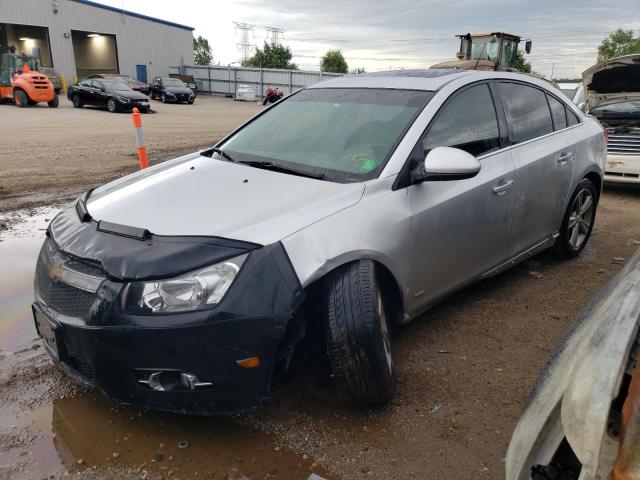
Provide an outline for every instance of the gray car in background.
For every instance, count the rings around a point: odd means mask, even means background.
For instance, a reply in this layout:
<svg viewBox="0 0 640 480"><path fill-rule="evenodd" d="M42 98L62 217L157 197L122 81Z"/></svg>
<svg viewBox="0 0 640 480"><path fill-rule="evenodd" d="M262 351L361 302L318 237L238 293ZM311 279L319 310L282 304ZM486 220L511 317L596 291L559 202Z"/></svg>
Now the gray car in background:
<svg viewBox="0 0 640 480"><path fill-rule="evenodd" d="M339 78L306 88L272 105L210 149L170 161L109 183L88 193L53 220L36 272L36 320L53 356L67 369L88 377L112 398L156 408L201 413L218 413L258 408L268 403L270 378L276 365L286 365L303 335L319 343L324 335L333 372L340 386L358 403L379 404L391 400L397 387L389 330L415 318L444 296L477 280L491 276L553 245L563 257L576 257L585 246L593 228L607 150L602 126L569 102L548 82L515 73L448 70L387 72ZM81 291L87 306L62 315L48 289L53 282Z"/></svg>

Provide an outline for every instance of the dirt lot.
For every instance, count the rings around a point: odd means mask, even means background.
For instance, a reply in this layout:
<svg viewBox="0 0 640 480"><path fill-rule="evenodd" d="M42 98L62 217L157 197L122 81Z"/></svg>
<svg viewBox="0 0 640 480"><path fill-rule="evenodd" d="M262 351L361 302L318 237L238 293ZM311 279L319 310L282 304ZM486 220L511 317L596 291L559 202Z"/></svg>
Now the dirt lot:
<svg viewBox="0 0 640 480"><path fill-rule="evenodd" d="M329 478L503 479L505 450L525 399L539 371L565 329L587 299L618 271L640 243L640 189L608 187L601 200L594 235L580 258L561 262L546 252L493 279L484 281L448 298L421 318L396 333L393 342L400 380L397 398L387 407L375 410L356 409L337 394L324 358L298 359L287 377L275 384L272 407L261 413L230 418L193 418L157 413L115 405L94 392L84 392L71 386L55 369L34 341L17 353L0 353L0 477L22 478L63 477L68 470L82 478L238 478L241 473L252 479L303 479L312 471ZM53 112L37 109L18 112L6 106L0 109L0 121L21 125L0 157L2 172L0 203L4 209L41 202L40 189L49 192L46 201L56 199L56 188L63 195L135 168L135 159L128 155L133 146L127 116L96 112L76 112L65 104L44 127L37 124ZM147 135L156 152L208 144L260 108L254 104L238 104L222 99L205 99L198 104L200 118L189 119L186 106L160 106L161 115L144 117ZM23 161L15 152L28 147L33 162ZM27 127L38 133L32 141ZM4 231L6 241L17 234ZM178 113L168 116L168 108Z"/></svg>
<svg viewBox="0 0 640 480"><path fill-rule="evenodd" d="M73 108L70 102L61 98L60 107L52 110L43 104L19 111L13 105L0 105L0 122L4 129L0 159L2 174L0 178L0 211L17 209L64 197L69 198L88 188L135 171L138 167L135 146L135 138L130 115L125 113L111 114L104 110L86 107L79 111ZM220 97L199 97L194 105L152 103L152 108L158 113L143 115L143 130L150 157L150 163L175 156L175 152L188 153L213 144L231 130L261 110L262 106L257 103L239 102Z"/></svg>

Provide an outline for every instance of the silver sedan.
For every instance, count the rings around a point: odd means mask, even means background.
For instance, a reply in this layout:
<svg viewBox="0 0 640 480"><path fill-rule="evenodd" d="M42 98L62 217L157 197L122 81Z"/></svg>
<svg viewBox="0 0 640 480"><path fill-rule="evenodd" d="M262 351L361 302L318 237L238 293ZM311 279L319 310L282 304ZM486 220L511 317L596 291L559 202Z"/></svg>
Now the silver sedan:
<svg viewBox="0 0 640 480"><path fill-rule="evenodd" d="M210 413L258 408L269 398L268 380L276 364L286 365L303 334L317 342L323 334L335 377L346 393L358 403L377 404L391 400L397 387L389 330L415 318L444 296L475 281L494 275L544 249L554 247L562 257L575 257L585 248L593 227L601 188L606 151L604 129L545 81L513 73L448 70L404 71L332 79L302 90L272 105L210 149L170 161L93 190L51 225L48 256L87 260L103 266L111 294L99 293L100 308L94 306L68 327L62 317L55 326L57 346L65 343L66 335L86 335L85 346L104 329L127 324L119 345L141 345L145 353L107 347L109 336L99 336L100 351L66 345L65 355L90 366L117 352L123 372L134 370L141 376L129 385L111 371L92 370L95 382L110 396L153 407ZM55 310L42 295L36 308ZM245 368L258 368L262 375L247 375ZM167 373L152 362L159 357ZM153 341L138 343L153 333Z"/></svg>

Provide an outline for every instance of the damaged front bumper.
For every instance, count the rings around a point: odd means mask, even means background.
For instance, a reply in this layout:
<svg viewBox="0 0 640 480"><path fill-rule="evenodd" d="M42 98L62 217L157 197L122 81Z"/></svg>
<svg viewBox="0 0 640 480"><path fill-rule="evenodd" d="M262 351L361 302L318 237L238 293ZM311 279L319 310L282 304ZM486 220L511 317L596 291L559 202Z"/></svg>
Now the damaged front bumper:
<svg viewBox="0 0 640 480"><path fill-rule="evenodd" d="M271 375L277 362L288 357L303 333L304 326L295 313L305 295L281 243L260 247L256 245L204 237L159 237L147 232L139 239L130 231L110 232L75 207L65 210L52 221L36 267L34 315L38 331L47 349L64 371L95 385L106 395L118 401L162 410L199 414L224 414L258 409L269 403ZM164 278L236 255L240 251L249 252L248 257L222 301L210 309L180 313L150 314L131 314L123 310L122 294L128 282ZM95 292L88 287L94 282Z"/></svg>

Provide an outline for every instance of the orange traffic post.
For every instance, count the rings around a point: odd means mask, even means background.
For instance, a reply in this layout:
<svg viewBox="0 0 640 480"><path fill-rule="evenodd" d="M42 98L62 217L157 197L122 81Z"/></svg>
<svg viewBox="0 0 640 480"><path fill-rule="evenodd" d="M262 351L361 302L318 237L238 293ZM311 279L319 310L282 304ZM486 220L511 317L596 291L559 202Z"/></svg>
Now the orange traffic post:
<svg viewBox="0 0 640 480"><path fill-rule="evenodd" d="M144 169L148 167L148 159L146 146L144 142L142 130L142 124L141 115L137 107L132 108L132 117L133 125L135 129L136 143L138 157L141 169Z"/></svg>

